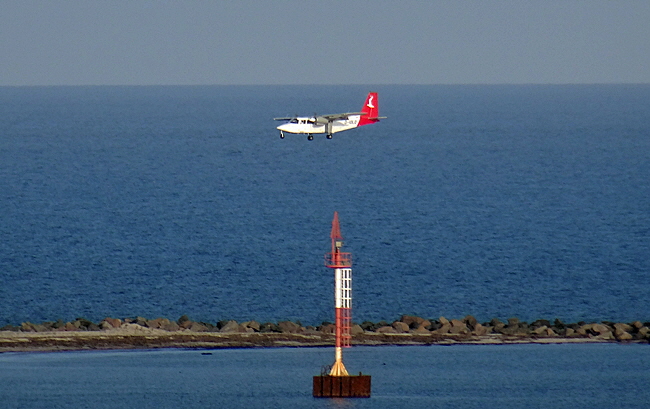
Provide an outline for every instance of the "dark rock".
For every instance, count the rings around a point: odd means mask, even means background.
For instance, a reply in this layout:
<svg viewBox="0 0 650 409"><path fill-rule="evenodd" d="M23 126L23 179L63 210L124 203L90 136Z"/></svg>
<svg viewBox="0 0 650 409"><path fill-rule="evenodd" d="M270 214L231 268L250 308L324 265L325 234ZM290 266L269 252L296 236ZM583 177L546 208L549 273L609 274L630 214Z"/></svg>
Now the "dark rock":
<svg viewBox="0 0 650 409"><path fill-rule="evenodd" d="M200 322L198 323L206 327L209 332L214 332L214 331L216 328L216 326L210 323L206 322Z"/></svg>
<svg viewBox="0 0 650 409"><path fill-rule="evenodd" d="M256 321L250 321L240 324L246 327L246 328L250 328L255 332L260 332L261 324Z"/></svg>
<svg viewBox="0 0 650 409"><path fill-rule="evenodd" d="M519 322L519 320L515 318L516 319L509 319L509 323L507 326L495 327L493 331L506 335L512 335L521 336L530 334L530 329L525 322Z"/></svg>
<svg viewBox="0 0 650 409"><path fill-rule="evenodd" d="M603 324L593 323L595 324L591 324L591 330L587 329L586 332L594 335L598 338L605 339L614 339L614 335L612 331L612 328L607 325Z"/></svg>
<svg viewBox="0 0 650 409"><path fill-rule="evenodd" d="M52 327L54 330L58 330L63 328L65 327L65 323L62 319L58 319L56 322L52 323Z"/></svg>
<svg viewBox="0 0 650 409"><path fill-rule="evenodd" d="M545 327L550 328L551 326L550 322L547 320L540 319L535 321L530 324L531 329L536 329L540 327Z"/></svg>
<svg viewBox="0 0 650 409"><path fill-rule="evenodd" d="M180 327L177 322L173 321L170 321L168 324L164 325L161 329L168 331L179 331L180 329Z"/></svg>
<svg viewBox="0 0 650 409"><path fill-rule="evenodd" d="M427 329L431 331L434 331L441 328L443 324L442 325L439 321L435 321L431 323L431 324Z"/></svg>
<svg viewBox="0 0 650 409"><path fill-rule="evenodd" d="M430 332L437 334L448 334L452 326L451 323L447 322L448 323L441 324L440 327Z"/></svg>
<svg viewBox="0 0 650 409"><path fill-rule="evenodd" d="M202 324L197 322L193 322L188 328L190 331L195 332L206 332L208 331L208 327Z"/></svg>
<svg viewBox="0 0 650 409"><path fill-rule="evenodd" d="M465 316L462 321L463 322L467 325L467 328L471 331L473 331L478 323L478 322L474 316L470 315Z"/></svg>
<svg viewBox="0 0 650 409"><path fill-rule="evenodd" d="M505 325L503 322L496 318L493 318L489 323L488 325L492 327L494 327L495 330L497 330L505 326Z"/></svg>
<svg viewBox="0 0 650 409"><path fill-rule="evenodd" d="M234 320L230 320L224 325L219 329L220 332L227 333L239 332L239 324Z"/></svg>
<svg viewBox="0 0 650 409"><path fill-rule="evenodd" d="M48 321L47 321L40 324L43 325L47 331L51 331L55 329L53 328L54 322Z"/></svg>
<svg viewBox="0 0 650 409"><path fill-rule="evenodd" d="M176 321L179 326L181 326L184 322L189 321L190 321L190 318L185 314L180 317L179 317L177 321Z"/></svg>
<svg viewBox="0 0 650 409"><path fill-rule="evenodd" d="M263 333L270 333L268 332L280 333L281 331L278 325L274 323L265 323L260 326L260 332Z"/></svg>
<svg viewBox="0 0 650 409"><path fill-rule="evenodd" d="M220 320L222 321L218 321L216 325L219 330L221 329L231 321L229 320Z"/></svg>
<svg viewBox="0 0 650 409"><path fill-rule="evenodd" d="M20 328L22 332L35 332L35 329L33 328L33 324L29 322L22 322Z"/></svg>
<svg viewBox="0 0 650 409"><path fill-rule="evenodd" d="M427 329L427 326L421 325L421 326L417 328L410 331L410 332L414 334L423 335L429 334L432 332Z"/></svg>
<svg viewBox="0 0 650 409"><path fill-rule="evenodd" d="M157 319L152 319L147 321L146 324L147 327L153 329L158 329L169 323L169 319L159 318L155 318Z"/></svg>
<svg viewBox="0 0 650 409"><path fill-rule="evenodd" d="M123 322L119 319L108 317L106 317L100 324L100 326L104 327L101 324L105 322L106 323L111 327L109 328L117 328L121 327L122 323Z"/></svg>
<svg viewBox="0 0 650 409"><path fill-rule="evenodd" d="M321 333L313 326L309 325L307 326L306 326L303 332L304 334L309 335L317 335Z"/></svg>
<svg viewBox="0 0 650 409"><path fill-rule="evenodd" d="M278 326L280 329L282 333L297 333L301 332L301 326L298 324L291 321L280 321L282 322L278 322Z"/></svg>
<svg viewBox="0 0 650 409"><path fill-rule="evenodd" d="M397 331L391 326L383 326L379 328L374 332L381 333L397 333Z"/></svg>
<svg viewBox="0 0 650 409"><path fill-rule="evenodd" d="M37 328L38 332L48 332L53 331L56 329L53 327L54 323L55 322L44 322L36 326L41 328Z"/></svg>
<svg viewBox="0 0 650 409"><path fill-rule="evenodd" d="M420 330L426 330L427 332L431 330L430 329L432 325L431 321L427 320L424 320L423 322L419 324L418 328L415 329Z"/></svg>
<svg viewBox="0 0 650 409"><path fill-rule="evenodd" d="M335 332L336 327L334 324L328 323L322 323L324 324L318 327L317 326L317 330L323 333L332 334L336 333Z"/></svg>
<svg viewBox="0 0 650 409"><path fill-rule="evenodd" d="M359 326L365 331L372 331L374 332L378 327L373 323L369 321L365 321Z"/></svg>
<svg viewBox="0 0 650 409"><path fill-rule="evenodd" d="M465 323L461 321L456 319L452 319L450 322L451 326L449 333L454 334L466 334L470 332L470 331Z"/></svg>
<svg viewBox="0 0 650 409"><path fill-rule="evenodd" d="M409 332L410 328L406 323L399 321L394 321L391 326L395 329L395 332L400 333L405 333Z"/></svg>
<svg viewBox="0 0 650 409"><path fill-rule="evenodd" d="M616 334L624 332L628 332L629 333L634 331L634 327L630 325L623 323L615 323L613 326L615 333Z"/></svg>
<svg viewBox="0 0 650 409"><path fill-rule="evenodd" d="M476 323L472 332L474 335L481 336L487 335L488 331L488 327L486 327L479 323Z"/></svg>
<svg viewBox="0 0 650 409"><path fill-rule="evenodd" d="M246 333L255 333L256 331L252 328L245 326L241 324L239 326L239 332Z"/></svg>
<svg viewBox="0 0 650 409"><path fill-rule="evenodd" d="M622 333L615 334L616 339L620 341L632 340L634 337L630 333L626 332L622 332Z"/></svg>
<svg viewBox="0 0 650 409"><path fill-rule="evenodd" d="M518 325L517 334L520 335L526 335L530 334L530 328L526 322L520 322Z"/></svg>
<svg viewBox="0 0 650 409"><path fill-rule="evenodd" d="M0 331L9 331L16 332L20 331L20 327L8 324L0 328Z"/></svg>
<svg viewBox="0 0 650 409"><path fill-rule="evenodd" d="M178 325L182 329L189 329L194 323L194 321L188 320L189 321L185 321Z"/></svg>
<svg viewBox="0 0 650 409"><path fill-rule="evenodd" d="M84 330L90 330L91 327L93 327L93 325L98 328L96 324L95 324L90 320L81 317L77 318L76 321L74 321L79 323L79 329Z"/></svg>
<svg viewBox="0 0 650 409"><path fill-rule="evenodd" d="M425 319L420 317L409 315L402 315L399 321L407 325L410 329L414 329L418 328Z"/></svg>
<svg viewBox="0 0 650 409"><path fill-rule="evenodd" d="M47 327L45 325L41 324L36 324L29 322L25 322L21 324L21 331L24 332L47 332L49 331Z"/></svg>
<svg viewBox="0 0 650 409"><path fill-rule="evenodd" d="M630 325L622 323L617 323L613 325L614 329L614 336L619 340L630 340L634 338L632 335L635 331L634 327Z"/></svg>
<svg viewBox="0 0 650 409"><path fill-rule="evenodd" d="M593 324L583 324L585 325L580 325L575 331L576 335L585 336L590 335L594 335L593 331L592 333L592 328Z"/></svg>
<svg viewBox="0 0 650 409"><path fill-rule="evenodd" d="M556 318L553 326L559 329L563 329L565 328L565 324L559 319Z"/></svg>
<svg viewBox="0 0 650 409"><path fill-rule="evenodd" d="M350 333L353 336L363 334L364 332L360 325L355 324L351 326Z"/></svg>
<svg viewBox="0 0 650 409"><path fill-rule="evenodd" d="M518 327L502 326L500 327L494 327L494 331L501 334L506 335L515 335L517 331Z"/></svg>

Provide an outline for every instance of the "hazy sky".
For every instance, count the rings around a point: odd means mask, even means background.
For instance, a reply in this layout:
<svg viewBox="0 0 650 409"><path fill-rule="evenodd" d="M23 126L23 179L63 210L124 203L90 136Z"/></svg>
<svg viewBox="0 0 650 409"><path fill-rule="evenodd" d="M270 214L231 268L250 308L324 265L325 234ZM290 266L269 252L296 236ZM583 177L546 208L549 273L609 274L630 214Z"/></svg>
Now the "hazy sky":
<svg viewBox="0 0 650 409"><path fill-rule="evenodd" d="M501 83L650 83L650 0L468 1L355 1L241 0L237 1L53 0L0 0L0 85L297 84L416 84Z"/></svg>

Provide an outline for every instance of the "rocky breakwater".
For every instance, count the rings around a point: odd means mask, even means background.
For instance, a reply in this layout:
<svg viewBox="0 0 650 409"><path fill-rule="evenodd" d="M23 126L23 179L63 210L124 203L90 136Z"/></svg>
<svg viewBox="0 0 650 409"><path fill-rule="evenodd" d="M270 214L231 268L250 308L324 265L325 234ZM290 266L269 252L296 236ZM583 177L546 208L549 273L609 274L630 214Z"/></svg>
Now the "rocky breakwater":
<svg viewBox="0 0 650 409"><path fill-rule="evenodd" d="M334 343L334 324L327 322L317 326L304 326L299 322L286 321L261 323L256 321L239 322L232 320L225 320L214 323L193 321L185 315L176 320L164 318L148 319L141 317L120 319L108 317L98 323L82 318L69 322L58 321L38 323L25 322L18 326L6 326L0 329L0 352L17 351L39 351L97 349L161 348L170 347L193 348L213 348L303 346L328 346ZM505 321L497 319L481 323L469 315L461 319L449 319L442 317L431 319L408 315L402 315L399 320L374 322L366 321L352 326L353 345L419 345L461 343L487 344L512 343L622 342L650 342L650 323L638 321L627 323L602 322L598 323L583 322L566 324L557 319L552 322L545 320L537 320L529 324L513 317Z"/></svg>
<svg viewBox="0 0 650 409"><path fill-rule="evenodd" d="M590 323L582 322L565 324L557 318L552 322L542 319L529 323L521 321L517 318L510 318L505 322L495 318L488 322L479 323L473 316L469 315L461 319L448 319L443 317L433 320L425 319L421 317L403 315L399 320L389 323L383 321L378 323L364 322L360 326L364 334L400 335L409 334L416 340L426 343L452 343L456 342L473 343L544 343L577 342L650 342L650 322L635 321L631 323L620 323L610 322ZM431 337L431 342L426 342L427 337Z"/></svg>

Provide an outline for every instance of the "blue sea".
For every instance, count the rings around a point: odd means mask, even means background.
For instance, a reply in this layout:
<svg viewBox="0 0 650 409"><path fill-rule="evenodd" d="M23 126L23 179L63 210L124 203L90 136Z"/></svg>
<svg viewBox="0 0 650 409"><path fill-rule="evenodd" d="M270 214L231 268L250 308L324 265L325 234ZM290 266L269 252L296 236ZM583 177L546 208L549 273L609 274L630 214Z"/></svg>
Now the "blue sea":
<svg viewBox="0 0 650 409"><path fill-rule="evenodd" d="M338 210L346 249L353 254L353 320L395 320L402 314L455 318L470 314L482 321L515 317L525 320L560 318L566 322L650 320L650 85L515 85L381 86L14 87L0 87L0 325L83 317L97 321L107 317L181 317L213 323L222 319L274 321L289 319L312 325L333 319L333 274L323 266L323 254L329 250L332 215ZM368 91L379 91L380 114L389 117L379 123L335 135L332 140L293 135L280 140L273 117L359 111Z"/></svg>

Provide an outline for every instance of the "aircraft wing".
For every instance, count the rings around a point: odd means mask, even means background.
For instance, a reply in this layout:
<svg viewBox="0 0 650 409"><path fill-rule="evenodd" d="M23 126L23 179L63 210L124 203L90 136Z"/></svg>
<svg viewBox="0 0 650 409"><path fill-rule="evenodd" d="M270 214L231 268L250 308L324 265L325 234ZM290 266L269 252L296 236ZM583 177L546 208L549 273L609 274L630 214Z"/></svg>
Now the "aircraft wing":
<svg viewBox="0 0 650 409"><path fill-rule="evenodd" d="M349 116L356 115L366 115L366 113L360 112L349 112L347 113L330 114L326 115L319 115L319 118L323 118L329 121L331 121L343 119L348 119Z"/></svg>
<svg viewBox="0 0 650 409"><path fill-rule="evenodd" d="M349 118L349 116L356 115L367 115L367 113L361 112L348 112L344 113L321 115L317 115L313 116L308 120L312 123L319 124L324 124L338 120L344 120ZM273 118L274 120L283 121L289 121L293 120L297 118L297 115L292 117L283 117Z"/></svg>

